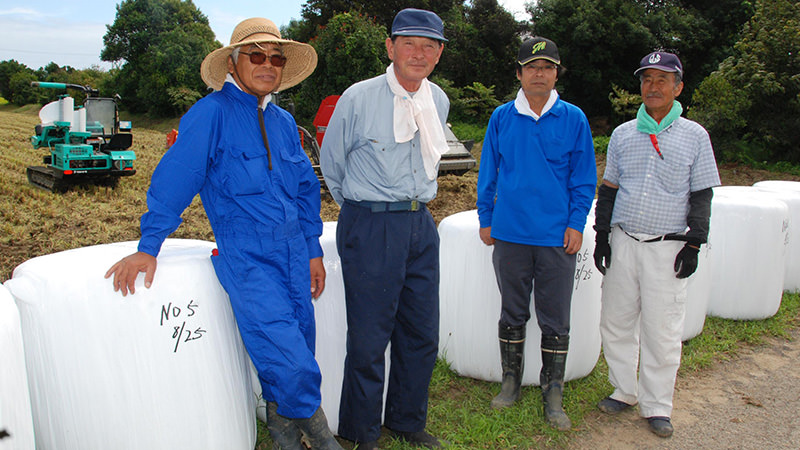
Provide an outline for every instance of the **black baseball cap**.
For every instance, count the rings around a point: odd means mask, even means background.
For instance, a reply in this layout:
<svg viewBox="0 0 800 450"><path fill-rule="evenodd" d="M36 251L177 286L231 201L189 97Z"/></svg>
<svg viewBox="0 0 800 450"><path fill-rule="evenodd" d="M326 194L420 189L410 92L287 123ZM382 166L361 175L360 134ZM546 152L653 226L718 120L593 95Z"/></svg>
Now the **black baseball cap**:
<svg viewBox="0 0 800 450"><path fill-rule="evenodd" d="M534 37L523 42L519 48L518 57L518 63L523 66L536 59L546 59L560 66L561 62L557 46L553 41L543 37Z"/></svg>

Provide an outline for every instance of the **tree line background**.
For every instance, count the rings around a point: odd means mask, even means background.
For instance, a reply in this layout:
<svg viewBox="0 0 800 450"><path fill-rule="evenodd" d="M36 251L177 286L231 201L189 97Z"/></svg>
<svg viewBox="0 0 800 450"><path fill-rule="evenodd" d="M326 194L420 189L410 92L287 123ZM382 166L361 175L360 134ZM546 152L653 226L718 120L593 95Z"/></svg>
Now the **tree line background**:
<svg viewBox="0 0 800 450"><path fill-rule="evenodd" d="M632 74L642 56L657 49L678 53L685 67L685 88L680 98L689 116L709 129L718 160L800 163L800 0L540 0L526 4L527 20L520 21L493 0L306 0L299 19L282 28L283 37L310 43L320 56L317 69L304 83L281 94L281 102L292 102L298 123L309 125L321 101L328 95L339 94L354 82L383 73L389 62L384 45L395 13L405 7L431 9L443 18L448 43L432 78L451 98L450 121L484 126L495 107L513 98L516 92L515 61L520 40L537 34L557 42L566 72L556 84L561 97L585 110L595 135L606 135L618 124L634 117L640 102L638 81ZM30 88L30 81L53 81L95 86L103 96L121 95L124 109L156 117L177 117L208 92L199 75L199 66L207 53L224 45L214 37L206 16L189 0L122 0L117 6L115 21L107 27L101 59L114 64L108 72L95 67L81 70L53 63L35 70L13 60L0 61L0 95L13 104L47 103L57 95L54 91ZM253 14L270 16L267 10Z"/></svg>

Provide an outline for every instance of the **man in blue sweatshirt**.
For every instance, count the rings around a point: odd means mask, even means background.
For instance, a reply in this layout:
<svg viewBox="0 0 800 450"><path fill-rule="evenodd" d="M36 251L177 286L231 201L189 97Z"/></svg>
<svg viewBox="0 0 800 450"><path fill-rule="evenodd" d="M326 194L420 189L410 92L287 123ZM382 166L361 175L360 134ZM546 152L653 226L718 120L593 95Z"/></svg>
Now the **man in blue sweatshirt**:
<svg viewBox="0 0 800 450"><path fill-rule="evenodd" d="M549 39L537 37L524 41L518 53L517 77L521 83L516 99L497 108L490 119L483 143L479 177L477 205L480 223L480 238L487 245L493 245L493 264L502 299L502 307L498 330L503 376L501 393L491 401L494 408L506 408L518 400L524 365L524 348L526 324L530 317L532 282L535 278L534 304L541 334L542 368L540 377L546 421L554 428L567 431L572 425L562 406L562 394L570 327L570 310L577 251L581 248L586 217L591 206L597 179L595 157L589 123L581 109L562 100L554 88L559 75L564 72L556 44Z"/></svg>

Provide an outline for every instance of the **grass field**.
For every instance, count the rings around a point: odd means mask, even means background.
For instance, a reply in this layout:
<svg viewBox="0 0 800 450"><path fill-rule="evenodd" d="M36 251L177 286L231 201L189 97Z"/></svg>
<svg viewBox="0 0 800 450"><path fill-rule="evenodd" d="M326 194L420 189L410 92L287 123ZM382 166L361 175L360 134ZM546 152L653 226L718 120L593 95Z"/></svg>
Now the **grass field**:
<svg viewBox="0 0 800 450"><path fill-rule="evenodd" d="M73 248L120 241L138 240L139 234L139 218L146 210L145 195L151 173L164 152L165 132L175 124L149 123L147 130L133 123L137 175L121 180L118 188L80 187L63 194L53 194L30 186L26 180L25 167L40 164L44 151L31 148L30 137L37 122L36 108L17 108L6 105L0 107L0 198L0 277L5 280L11 277L14 267L30 258ZM525 387L520 406L499 412L489 409L489 401L499 390L499 385L456 376L441 360L435 369L430 394L429 430L453 443L455 448L488 449L520 449L569 446L570 436L580 432L584 415L595 408L595 403L610 392L603 358L588 377L568 383L565 390L566 409L574 424L574 430L566 433L553 432L544 424L538 387ZM757 322L737 322L710 318L702 335L684 346L682 376L702 369L722 358L731 357L741 345L758 345L765 335L786 336L787 330L797 327L800 295L786 295L778 315L771 319ZM440 177L440 196L429 205L437 221L453 213L474 208L477 170L462 177ZM720 169L724 184L747 184L766 179L800 180L796 175L752 169L737 165L722 165ZM172 237L214 240L198 197L183 215L184 223ZM329 199L323 199L323 221L336 220L337 206ZM258 449L271 449L271 443L263 426L259 434ZM403 449L408 447L384 437L380 447L388 449ZM602 159L598 163L602 171Z"/></svg>

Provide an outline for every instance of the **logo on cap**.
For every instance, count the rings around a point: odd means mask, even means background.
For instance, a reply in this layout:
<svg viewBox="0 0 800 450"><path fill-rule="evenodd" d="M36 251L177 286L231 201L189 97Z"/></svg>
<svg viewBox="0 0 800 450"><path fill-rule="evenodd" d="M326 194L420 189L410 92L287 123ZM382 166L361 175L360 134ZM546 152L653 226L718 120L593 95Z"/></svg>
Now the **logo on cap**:
<svg viewBox="0 0 800 450"><path fill-rule="evenodd" d="M660 62L661 58L660 54L656 53L655 53L651 55L648 60L650 64L655 64L659 62Z"/></svg>
<svg viewBox="0 0 800 450"><path fill-rule="evenodd" d="M542 41L535 44L532 48L531 54L535 54L540 51L544 50L546 47L546 42Z"/></svg>

